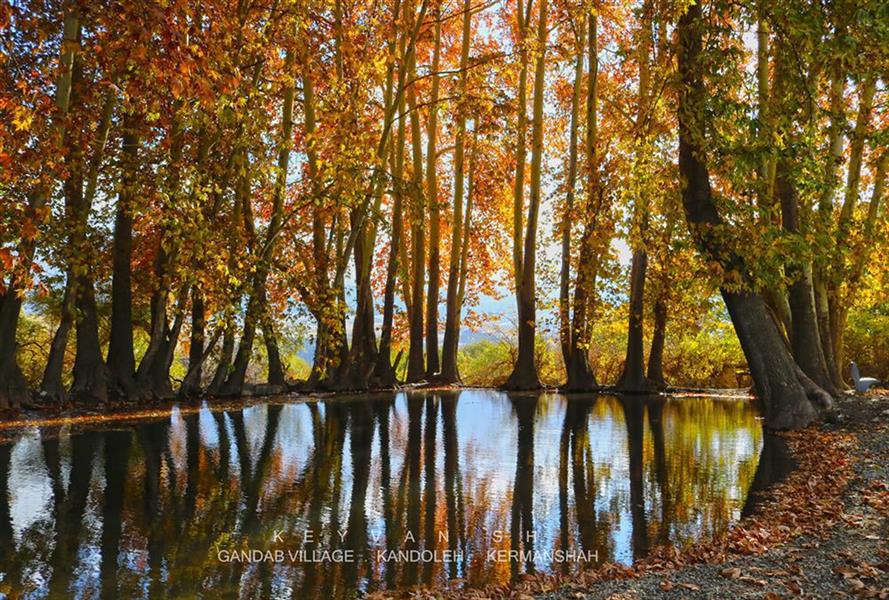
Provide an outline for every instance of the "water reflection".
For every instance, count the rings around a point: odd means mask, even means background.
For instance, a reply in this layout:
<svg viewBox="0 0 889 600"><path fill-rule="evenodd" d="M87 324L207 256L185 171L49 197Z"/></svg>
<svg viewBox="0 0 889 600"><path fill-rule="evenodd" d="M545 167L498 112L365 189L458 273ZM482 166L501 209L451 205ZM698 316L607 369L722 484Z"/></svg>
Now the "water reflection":
<svg viewBox="0 0 889 600"><path fill-rule="evenodd" d="M308 403L257 405L233 411L175 410L169 419L84 428L35 428L0 446L0 592L23 592L29 597L205 596L237 598L349 598L377 589L415 586L482 586L538 571L563 573L613 560L629 563L661 544L683 545L721 531L753 506L750 493L786 474L789 457L779 438L763 437L755 412L746 402L703 398L511 395L488 391L367 396Z"/></svg>

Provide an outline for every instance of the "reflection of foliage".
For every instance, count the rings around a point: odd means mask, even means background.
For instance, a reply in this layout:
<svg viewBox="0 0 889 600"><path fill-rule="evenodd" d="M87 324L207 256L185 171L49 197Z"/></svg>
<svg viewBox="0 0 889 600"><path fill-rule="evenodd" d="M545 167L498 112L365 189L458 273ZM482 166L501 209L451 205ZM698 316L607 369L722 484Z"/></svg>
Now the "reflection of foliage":
<svg viewBox="0 0 889 600"><path fill-rule="evenodd" d="M60 446L92 444L95 459L70 465L65 451L58 472L70 471L68 496L81 489L87 508L73 512L62 499L67 520L49 519L54 503L49 501L22 533L14 566L0 554L0 571L50 572L56 561L70 561L73 580L54 583L71 591L111 585L124 596L137 589L186 597L201 589L253 598L274 596L279 586L292 586L295 598L349 598L360 580L372 589L403 583L408 573L420 574L421 583L445 585L454 574L474 586L498 585L511 580L510 562L488 563L485 551L511 549L510 527L521 477L533 475L531 491L524 480L523 503L534 508L535 551L553 550L542 541L552 539L558 548L599 551L599 562L624 559L626 528L637 528L632 537L679 546L724 531L738 516L756 468L762 433L749 403L703 398L637 398L634 410L613 397L545 395L521 400L535 404L517 411L502 394L463 391L450 396L411 396L415 410L407 410L407 397L340 400L213 413L186 409L166 421L141 421L132 428L124 478L109 478L107 469L115 457L102 448L121 428L88 430L74 437L63 431ZM447 563L416 569L404 563L382 563L366 554L355 564L316 563L248 564L219 562L217 550L274 549L273 531L284 531L284 549L331 550L344 547L405 549L407 529L416 529L417 548L463 549L466 561L454 572ZM103 538L108 501L115 490L122 494L120 542ZM32 436L10 472L42 465L41 447ZM117 543L120 557L112 571L87 569L91 556L113 554ZM57 554L54 547L59 522L74 541ZM514 461L532 451L531 469L513 471ZM642 498L645 510L629 516L630 498ZM499 415L501 419L478 428L478 414ZM315 544L301 545L305 530L315 531ZM437 537L444 532L454 536L454 545ZM430 426L433 417L438 429L433 442ZM498 540L491 538L493 530L508 533ZM537 568L556 568L535 560Z"/></svg>

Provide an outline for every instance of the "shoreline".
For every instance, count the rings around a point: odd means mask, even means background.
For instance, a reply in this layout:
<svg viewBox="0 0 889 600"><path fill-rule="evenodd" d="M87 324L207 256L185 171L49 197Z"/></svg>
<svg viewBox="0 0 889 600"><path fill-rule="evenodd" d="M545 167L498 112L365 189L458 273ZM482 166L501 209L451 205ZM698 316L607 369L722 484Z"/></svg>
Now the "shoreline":
<svg viewBox="0 0 889 600"><path fill-rule="evenodd" d="M495 387L424 384L413 384L390 389L379 389L360 391L303 391L296 389L266 393L249 393L238 397L216 396L202 396L194 398L176 398L160 400L121 401L90 405L65 404L55 405L34 403L14 409L0 411L0 440L3 432L38 426L55 427L70 424L93 424L105 422L124 422L138 420L163 418L170 415L175 407L186 413L198 412L206 402L211 411L225 411L267 403L281 404L315 402L330 399L353 400L358 397L417 392L456 392L472 390L484 390L497 391L523 396L550 394L572 395L655 396L690 399L699 397L756 400L745 388L692 388L670 387L662 391L643 394L619 392L612 386L603 386L596 390L577 392L568 392L555 387L545 387L538 390L510 391Z"/></svg>

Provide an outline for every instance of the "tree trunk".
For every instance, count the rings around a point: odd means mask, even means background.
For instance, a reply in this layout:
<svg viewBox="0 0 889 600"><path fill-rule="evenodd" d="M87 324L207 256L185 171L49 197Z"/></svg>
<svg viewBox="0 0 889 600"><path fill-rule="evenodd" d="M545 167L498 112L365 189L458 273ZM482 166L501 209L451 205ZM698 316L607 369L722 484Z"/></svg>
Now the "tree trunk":
<svg viewBox="0 0 889 600"><path fill-rule="evenodd" d="M2 306L0 306L0 409L15 408L28 398L28 386L23 374L17 362L16 355L17 346L16 339L17 327L22 301L18 294L14 275L10 280L6 294L2 296Z"/></svg>
<svg viewBox="0 0 889 600"><path fill-rule="evenodd" d="M179 394L189 397L199 395L201 390L202 370L204 358L205 331L206 319L203 294L200 288L196 284L192 290L191 334L190 340L187 381L183 381Z"/></svg>
<svg viewBox="0 0 889 600"><path fill-rule="evenodd" d="M265 307L266 282L274 255L275 243L282 225L284 201L292 145L295 81L291 78L283 88L282 103L281 131L277 147L277 159L271 216L265 236L257 251L258 266L254 275L249 298L244 330L232 370L221 391L225 395L238 396L242 393L247 369L251 358L257 322L264 319ZM278 364L272 368L270 361L270 378L273 375L283 380L283 371L273 374L272 369L281 368L273 331L266 339L267 349L272 351L269 361L276 360ZM293 49L288 49L285 56L284 69L286 73L293 73L295 62L295 54ZM249 207L249 186L241 195L247 207ZM245 222L253 218L244 210ZM245 177L245 188L249 183L249 173Z"/></svg>
<svg viewBox="0 0 889 600"><path fill-rule="evenodd" d="M234 350L234 329L233 324L227 323L224 330L223 337L223 342L217 366L210 384L208 387L208 393L212 395L218 395L221 391L225 381L228 376Z"/></svg>
<svg viewBox="0 0 889 600"><path fill-rule="evenodd" d="M771 429L795 429L805 427L818 416L818 409L828 410L831 404L830 396L806 377L793 360L762 299L754 293L722 290L722 294L752 374L754 385L765 415L765 425ZM710 180L700 140L704 127L699 121L705 103L704 72L700 57L703 27L700 3L689 7L678 23L679 49L679 72L683 86L679 106L679 167L683 183L682 195L687 221L692 234L702 251L721 263L724 269L744 272L743 260L732 252L727 253L720 238L727 226L723 223L711 196Z"/></svg>
<svg viewBox="0 0 889 600"><path fill-rule="evenodd" d="M654 328L648 363L647 378L650 383L658 389L662 390L666 388L666 384L663 371L663 355L665 343L665 336L667 320L667 304L664 292L657 298L653 308L654 316Z"/></svg>
<svg viewBox="0 0 889 600"><path fill-rule="evenodd" d="M62 302L60 323L54 335L41 385L41 396L44 401L64 402L66 395L62 381L65 355L68 343L68 338L74 322L76 287L73 281L74 276L69 265L64 296ZM111 90L106 93L96 135L96 146L91 157L86 177L86 190L82 202L83 222L70 228L69 231L75 231L79 227L86 228L86 220L96 194L99 172L102 164L116 101L116 91Z"/></svg>
<svg viewBox="0 0 889 600"><path fill-rule="evenodd" d="M571 391L587 391L597 388L598 384L589 365L588 348L589 327L587 315L591 289L595 286L597 260L594 256L592 241L602 203L599 182L599 171L597 153L598 89L598 50L597 15L591 14L588 19L587 54L589 65L587 95L585 145L587 168L586 206L583 217L584 228L581 237L573 304L570 359L566 366L567 375L566 390Z"/></svg>
<svg viewBox="0 0 889 600"><path fill-rule="evenodd" d="M644 292L648 260L645 242L648 225L647 205L640 197L634 200L634 221L638 223L641 239L636 242L639 246L634 249L631 268L627 347L623 370L616 385L617 389L624 392L636 393L652 391L652 386L645 376L644 345ZM652 38L651 27L652 1L646 0L643 4L641 18L641 29L638 48L639 82L637 119L636 123L641 139L647 138L647 126L650 88L650 55Z"/></svg>
<svg viewBox="0 0 889 600"><path fill-rule="evenodd" d="M51 345L40 388L41 399L46 402L60 404L65 402L67 395L63 382L63 375L65 358L70 332L73 327L74 321L73 293L71 281L73 277L69 272L66 278L66 285L60 309L60 321L55 331Z"/></svg>
<svg viewBox="0 0 889 600"><path fill-rule="evenodd" d="M623 370L616 385L618 391L633 393L643 393L650 392L653 386L645 377L643 329L644 289L648 259L646 251L642 249L638 249L633 253L630 279L631 283L630 291L627 348Z"/></svg>
<svg viewBox="0 0 889 600"><path fill-rule="evenodd" d="M391 360L391 343L394 314L394 305L396 281L399 268L399 251L402 245L403 221L403 160L405 133L404 120L400 119L395 143L397 148L392 153L394 189L393 194L392 224L384 299L383 319L380 342L378 363L376 369L376 374L382 387L390 387L396 383L396 377Z"/></svg>
<svg viewBox="0 0 889 600"><path fill-rule="evenodd" d="M407 382L417 382L423 380L425 373L424 348L425 266L425 214L423 184L423 164L421 132L416 97L416 85L409 85L407 92L407 99L411 125L412 170L411 196L413 201L411 207L412 300L414 309L410 316L409 335L410 339L407 378ZM411 82L416 79L415 54L412 53L408 67L408 77Z"/></svg>
<svg viewBox="0 0 889 600"><path fill-rule="evenodd" d="M89 215L91 207L84 193L84 175L83 152L70 138L64 162L69 176L63 186L66 208L66 223L68 227L68 272L74 274L73 293L77 309L75 317L76 331L76 348L71 396L76 402L95 403L106 403L107 396L106 368L102 357L98 331L98 321L92 270L92 254L87 236ZM72 89L69 100L71 108L82 108L81 93L83 85L83 65L79 55L75 59L72 74Z"/></svg>
<svg viewBox="0 0 889 600"><path fill-rule="evenodd" d="M788 289L788 297L791 310L791 327L789 331L792 352L794 359L808 377L830 394L836 396L839 392L834 386L828 371L820 339L814 293L811 263L800 264L792 260L785 265L785 272L793 279ZM789 177L787 159L783 157L778 160L776 175L776 192L781 204L783 228L790 234L798 236L801 232L798 199Z"/></svg>
<svg viewBox="0 0 889 600"><path fill-rule="evenodd" d="M131 272L132 254L133 200L136 189L135 173L139 141L133 131L135 124L133 118L125 117L123 141L123 178L116 208L113 243L112 297L110 338L107 359L111 395L136 398L135 369L135 361L133 341Z"/></svg>
<svg viewBox="0 0 889 600"><path fill-rule="evenodd" d="M559 308L559 329L561 350L565 367L571 363L572 337L570 317L571 310L570 299L571 240L577 172L578 156L578 127L580 96L583 75L584 51L586 31L585 14L578 28L576 56L569 133L569 151L566 187L567 189L561 224L561 258Z"/></svg>
<svg viewBox="0 0 889 600"><path fill-rule="evenodd" d="M440 267L440 213L436 170L438 121L439 79L441 40L441 14L440 5L436 4L433 17L435 21L433 54L431 67L432 71L429 117L427 128L427 153L426 157L427 201L429 208L429 243L426 330L426 379L430 380L437 375L440 369L438 334L438 314Z"/></svg>
<svg viewBox="0 0 889 600"><path fill-rule="evenodd" d="M835 192L840 182L839 169L843 162L843 131L845 127L844 97L846 76L842 65L838 59L833 66L829 96L830 120L826 174L818 204L817 225L821 232L832 236L833 218L833 201ZM830 324L830 303L829 299L830 253L825 258L816 262L813 275L816 310L822 349L829 375L835 388L841 389L845 387L839 366L834 356L833 336Z"/></svg>
<svg viewBox="0 0 889 600"><path fill-rule="evenodd" d="M463 222L465 138L466 132L466 113L464 103L466 88L467 69L471 36L471 0L464 0L463 11L459 93L461 101L458 105L457 124L455 136L454 167L454 199L451 242L446 303L446 321L443 342L440 381L452 384L460 382L457 362L461 314L459 292L459 278L461 246L467 242L462 228Z"/></svg>
<svg viewBox="0 0 889 600"><path fill-rule="evenodd" d="M538 56L535 71L533 113L531 174L529 206L518 298L518 354L516 363L505 387L512 390L539 389L540 385L535 358L536 308L536 283L535 279L537 226L541 195L542 158L543 152L543 99L545 92L545 68L547 33L547 0L541 0L537 36Z"/></svg>
<svg viewBox="0 0 889 600"><path fill-rule="evenodd" d="M268 368L267 384L275 386L286 386L285 370L281 359L277 335L275 328L274 320L270 314L266 290L263 290L261 298L262 323L263 339L266 348Z"/></svg>

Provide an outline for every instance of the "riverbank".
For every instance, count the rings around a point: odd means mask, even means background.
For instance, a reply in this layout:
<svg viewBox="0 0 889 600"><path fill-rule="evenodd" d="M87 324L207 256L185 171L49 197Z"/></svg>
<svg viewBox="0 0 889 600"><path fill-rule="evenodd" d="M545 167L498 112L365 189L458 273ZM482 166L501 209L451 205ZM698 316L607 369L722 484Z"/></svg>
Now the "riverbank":
<svg viewBox="0 0 889 600"><path fill-rule="evenodd" d="M508 598L556 600L570 599L719 598L889 598L889 457L889 395L884 392L865 396L848 396L838 401L836 421L785 435L798 466L783 482L767 491L755 514L743 519L722 538L681 550L663 548L630 568L611 564L564 581L549 577L527 579L509 589L468 590L451 593L453 598Z"/></svg>

